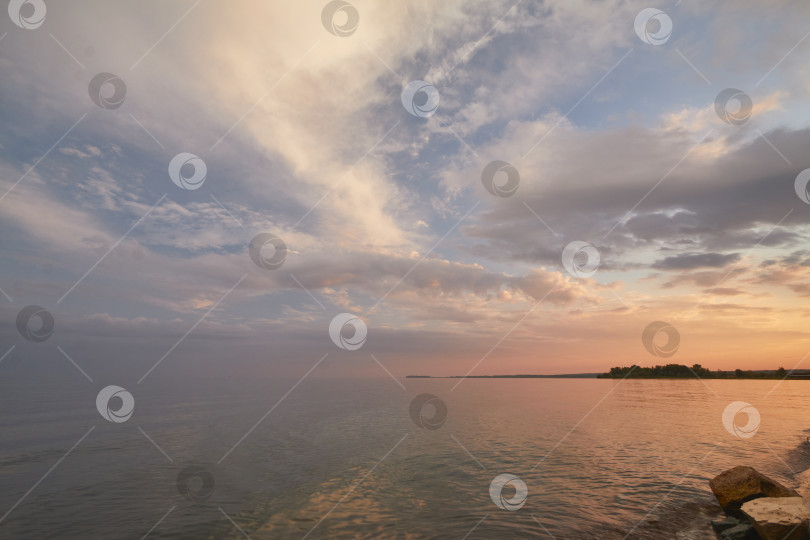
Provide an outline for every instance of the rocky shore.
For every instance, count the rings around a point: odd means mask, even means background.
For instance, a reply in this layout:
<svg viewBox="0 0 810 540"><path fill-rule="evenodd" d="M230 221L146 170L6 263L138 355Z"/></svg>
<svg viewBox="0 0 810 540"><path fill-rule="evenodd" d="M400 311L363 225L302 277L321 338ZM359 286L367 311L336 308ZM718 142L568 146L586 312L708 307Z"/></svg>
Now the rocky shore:
<svg viewBox="0 0 810 540"><path fill-rule="evenodd" d="M787 487L757 471L753 467L739 466L723 472L710 481L710 487L719 504L726 514L725 519L712 521L711 525L718 537L724 540L810 540L810 500L806 500L795 490Z"/></svg>

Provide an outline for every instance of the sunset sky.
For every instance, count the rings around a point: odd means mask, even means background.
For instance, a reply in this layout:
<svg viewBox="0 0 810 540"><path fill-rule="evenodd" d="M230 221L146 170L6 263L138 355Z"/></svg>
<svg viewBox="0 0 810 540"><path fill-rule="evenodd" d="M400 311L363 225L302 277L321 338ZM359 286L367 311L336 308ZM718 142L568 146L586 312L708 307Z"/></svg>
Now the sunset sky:
<svg viewBox="0 0 810 540"><path fill-rule="evenodd" d="M717 369L795 367L810 349L810 206L796 194L795 179L810 163L810 6L806 1L639 2L635 1L349 1L360 21L349 36L332 35L323 23L326 0L281 3L156 0L129 3L98 0L82 11L51 0L42 26L28 30L1 16L0 182L2 354L14 346L0 370L67 368L58 345L82 366L111 366L136 380L174 345L178 345L152 375L267 365L268 373L300 375L329 352L313 376L387 377L380 364L395 375L598 372L615 365L679 362ZM26 342L13 325L20 309L40 305L55 317L53 336L41 343ZM329 323L339 313L356 314L368 327L367 341L356 351L341 350L330 341ZM167 174L173 157L186 151L204 160L208 174L199 190L183 190ZM642 330L656 320L677 328L681 345L670 359L655 358L642 346ZM247 245L261 232L282 238L289 252L280 268L263 270L250 259ZM575 277L563 265L563 249L573 241L587 242L599 252L600 265L591 277ZM410 81L426 81L439 93L438 109L424 119L406 111L401 94ZM645 43L633 28L639 11L658 7L672 22L672 34L661 44ZM481 172L496 159L513 165L520 183L512 196L498 197L485 189ZM127 89L122 105L104 109L89 98L90 81L100 72L118 76ZM752 101L751 117L736 125L719 118L714 101L727 88L741 89ZM339 29L349 24L345 9L334 18Z"/></svg>

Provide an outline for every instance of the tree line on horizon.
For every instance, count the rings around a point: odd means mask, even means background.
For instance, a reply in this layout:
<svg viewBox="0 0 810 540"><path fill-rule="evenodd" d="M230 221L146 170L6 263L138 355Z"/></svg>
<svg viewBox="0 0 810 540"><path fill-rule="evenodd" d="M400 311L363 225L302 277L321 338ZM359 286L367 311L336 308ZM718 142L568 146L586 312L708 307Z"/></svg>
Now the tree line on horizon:
<svg viewBox="0 0 810 540"><path fill-rule="evenodd" d="M675 364L658 365L651 367L642 367L634 364L626 367L612 367L608 373L599 374L597 378L692 378L696 377L707 379L733 378L752 379L764 379L785 378L790 374L782 366L776 370L745 370L737 369L733 371L713 370L705 368L699 364L695 364L690 367L685 365Z"/></svg>

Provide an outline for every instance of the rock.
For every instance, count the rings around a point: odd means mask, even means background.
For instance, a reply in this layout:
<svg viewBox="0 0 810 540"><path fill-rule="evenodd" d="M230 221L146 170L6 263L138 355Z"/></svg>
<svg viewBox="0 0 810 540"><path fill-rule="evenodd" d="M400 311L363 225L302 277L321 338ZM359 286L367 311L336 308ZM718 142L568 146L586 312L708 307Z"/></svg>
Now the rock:
<svg viewBox="0 0 810 540"><path fill-rule="evenodd" d="M723 540L752 540L757 538L757 536L754 527L749 524L739 524L722 532L720 535Z"/></svg>
<svg viewBox="0 0 810 540"><path fill-rule="evenodd" d="M744 503L741 508L743 513L747 516L757 532L765 540L810 540L810 529L808 525L810 521L810 506L802 497L781 497L779 498L760 498Z"/></svg>
<svg viewBox="0 0 810 540"><path fill-rule="evenodd" d="M796 497L800 495L794 490L790 489L758 472L754 468L745 466L737 466L722 473L710 481L710 487L718 502L726 510L736 511L747 501L761 497Z"/></svg>
<svg viewBox="0 0 810 540"><path fill-rule="evenodd" d="M741 524L740 520L731 516L729 516L722 520L715 520L711 521L711 525L714 531L719 534L726 530Z"/></svg>
<svg viewBox="0 0 810 540"><path fill-rule="evenodd" d="M801 495L810 498L810 469L798 473L795 477L798 483L797 490Z"/></svg>

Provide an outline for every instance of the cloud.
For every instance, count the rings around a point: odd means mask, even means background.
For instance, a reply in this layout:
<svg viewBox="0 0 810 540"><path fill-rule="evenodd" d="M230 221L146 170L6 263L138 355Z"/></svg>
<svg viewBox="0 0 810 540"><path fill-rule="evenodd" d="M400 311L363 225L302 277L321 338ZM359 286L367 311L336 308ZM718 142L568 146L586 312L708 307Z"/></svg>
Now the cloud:
<svg viewBox="0 0 810 540"><path fill-rule="evenodd" d="M789 288L800 296L805 297L810 296L810 283L796 283L794 284L788 284Z"/></svg>
<svg viewBox="0 0 810 540"><path fill-rule="evenodd" d="M715 253L684 253L674 256L665 258L655 262L651 267L664 270L686 270L706 267L719 268L739 261L742 256L738 253L727 254Z"/></svg>
<svg viewBox="0 0 810 540"><path fill-rule="evenodd" d="M706 294L713 294L721 296L736 296L750 294L742 290L736 288L722 287L718 287L702 291Z"/></svg>
<svg viewBox="0 0 810 540"><path fill-rule="evenodd" d="M674 15L676 31L665 48L642 46L631 29L639 5L618 0L598 3L454 0L422 5L408 2L358 4L362 23L351 38L332 37L320 24L321 4L295 3L283 11L265 2L249 2L236 11L204 2L195 7L161 40L169 21L177 21L188 9L171 3L94 4L94 17L49 4L48 33L11 31L2 44L6 91L0 109L7 124L21 127L0 136L0 187L3 193L24 177L0 204L8 266L0 277L13 297L52 303L93 268L62 305L76 334L149 336L182 333L247 275L198 328L201 337L250 336L270 332L290 355L314 336L333 309L371 313L390 352L404 353L419 347L418 333L430 328L422 354L451 351L462 360L478 345L485 351L520 321L502 353L527 368L543 352L564 362L589 362L609 348L635 355L639 320L687 313L706 295L697 331L717 329L731 313L742 332L783 324L799 336L796 295L806 295L808 215L792 186L809 144L807 78L801 47L785 56L804 34L805 5L743 1L681 5ZM741 127L724 124L712 109L718 90L732 84L748 90L755 104L751 119ZM167 164L178 152L193 152L206 162L209 177L200 191L181 191L168 180ZM277 233L289 246L287 261L276 273L260 270L247 257L247 244L259 232ZM434 83L442 98L437 113L427 120L410 116L399 103L402 87L415 78ZM89 78L102 70L119 74L127 85L127 99L118 110L101 110L87 96ZM597 247L602 263L592 279L569 278L561 266L562 248L577 239ZM481 170L492 160L510 161L520 173L520 187L512 198L495 198L481 186ZM715 300L745 294L751 310ZM58 39L86 68L70 60L47 34ZM676 51L683 53L712 82L709 86ZM622 341L603 329L620 328Z"/></svg>
<svg viewBox="0 0 810 540"><path fill-rule="evenodd" d="M792 212L801 205L792 188L797 171L785 163L764 139L757 139L728 154L713 159L688 154L696 141L681 134L670 134L651 129L630 128L602 133L559 127L535 157L519 166L522 182L515 197L490 202L475 223L461 227L464 234L476 243L467 248L478 255L487 254L494 259L558 265L561 242L532 212L567 242L576 239L593 243L621 267L630 268L643 259L648 259L656 247L684 251L658 265L689 264L717 265L724 260L712 254L690 259L691 255L741 249L750 250L756 246L790 248L803 243L808 223L803 213ZM776 131L765 135L787 155L799 157L801 144L810 144L810 130L792 132ZM509 140L525 140L529 126L515 125ZM466 168L452 178L474 177L476 169ZM577 159L581 155L590 155L590 160ZM737 260L730 254L725 262ZM495 150L489 155L504 155Z"/></svg>

